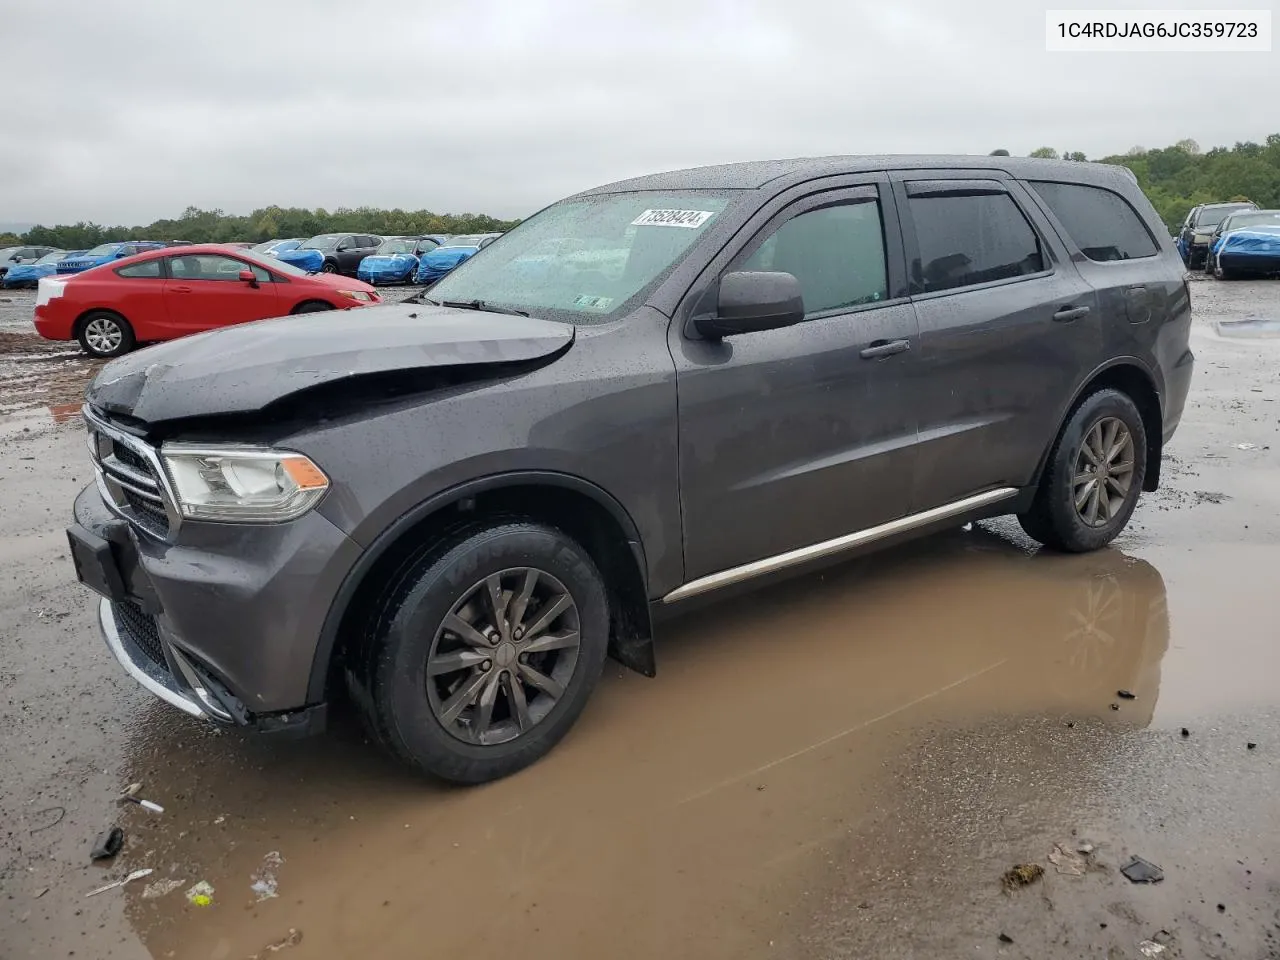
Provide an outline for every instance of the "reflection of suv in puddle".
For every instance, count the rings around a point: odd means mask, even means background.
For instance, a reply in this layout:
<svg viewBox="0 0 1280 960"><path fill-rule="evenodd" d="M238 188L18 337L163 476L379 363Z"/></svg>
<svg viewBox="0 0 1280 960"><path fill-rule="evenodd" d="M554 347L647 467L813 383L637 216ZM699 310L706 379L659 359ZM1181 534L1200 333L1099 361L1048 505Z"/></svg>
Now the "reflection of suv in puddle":
<svg viewBox="0 0 1280 960"><path fill-rule="evenodd" d="M1179 421L1191 374L1189 294L1178 257L1136 184L1114 167L998 158L825 159L732 165L659 175L591 190L543 210L408 303L240 326L151 348L108 365L90 389L85 410L98 483L78 497L70 539L79 577L102 594L101 629L122 665L149 690L191 714L278 732L318 730L337 683L347 686L378 739L396 755L441 777L473 783L511 773L545 754L578 718L609 654L652 674L651 615L697 596L978 518L1013 513L1036 540L1070 552L1107 545L1127 523L1140 491L1157 488L1162 449ZM588 249L618 251L608 271L546 241L577 236Z"/></svg>

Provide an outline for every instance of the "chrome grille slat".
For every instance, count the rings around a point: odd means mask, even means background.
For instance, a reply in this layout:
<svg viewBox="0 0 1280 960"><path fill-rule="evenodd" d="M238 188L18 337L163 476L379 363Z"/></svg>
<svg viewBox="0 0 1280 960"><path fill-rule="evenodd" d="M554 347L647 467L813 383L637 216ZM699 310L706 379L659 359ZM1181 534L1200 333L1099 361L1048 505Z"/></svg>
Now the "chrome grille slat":
<svg viewBox="0 0 1280 960"><path fill-rule="evenodd" d="M153 537L167 538L180 522L180 517L172 504L172 495L156 451L143 440L107 423L85 405L84 417L90 433L88 445L104 500L114 513L128 521L137 529Z"/></svg>
<svg viewBox="0 0 1280 960"><path fill-rule="evenodd" d="M142 499L154 503L158 506L163 506L163 498L153 490L149 490L135 486L131 483L116 476L112 475L108 472L107 477L122 488L133 493Z"/></svg>
<svg viewBox="0 0 1280 960"><path fill-rule="evenodd" d="M99 462L101 467L110 474L118 482L125 484L132 484L140 493L149 492L155 495L157 501L161 500L159 493L159 485L154 479L139 472L127 466L115 456Z"/></svg>

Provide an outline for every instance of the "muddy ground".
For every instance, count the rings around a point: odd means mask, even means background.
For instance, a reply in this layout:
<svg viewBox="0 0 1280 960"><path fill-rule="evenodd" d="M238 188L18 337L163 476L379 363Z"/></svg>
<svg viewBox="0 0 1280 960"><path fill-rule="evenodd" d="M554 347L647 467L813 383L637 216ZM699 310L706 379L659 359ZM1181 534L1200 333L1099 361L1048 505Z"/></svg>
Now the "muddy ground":
<svg viewBox="0 0 1280 960"><path fill-rule="evenodd" d="M92 365L46 343L0 335L0 876L0 958L492 957L689 958L1255 958L1280 956L1280 589L1280 338L1219 336L1215 322L1280 318L1280 283L1196 283L1196 379L1158 494L1144 496L1132 526L1112 549L1084 557L1039 555L1009 522L979 524L714 606L672 624L662 638L656 680L612 669L575 730L548 759L514 778L474 790L447 789L412 778L368 747L350 717L316 740L282 744L211 731L153 700L124 677L95 634L89 594L73 582L62 532L74 493L91 477L73 404ZM88 865L92 837L111 823L125 827L125 849L110 867ZM1163 883L1135 886L1117 870L1134 853L1163 867ZM1022 862L1044 866L1045 876L1022 890L1002 890L1001 873ZM258 900L250 884L274 853L277 897ZM87 900L90 889L147 866L151 877ZM133 781L163 814L113 802ZM0 328L22 333L24 305L0 303ZM201 879L215 887L210 906L190 905L184 892ZM167 896L144 898L149 881L181 881Z"/></svg>

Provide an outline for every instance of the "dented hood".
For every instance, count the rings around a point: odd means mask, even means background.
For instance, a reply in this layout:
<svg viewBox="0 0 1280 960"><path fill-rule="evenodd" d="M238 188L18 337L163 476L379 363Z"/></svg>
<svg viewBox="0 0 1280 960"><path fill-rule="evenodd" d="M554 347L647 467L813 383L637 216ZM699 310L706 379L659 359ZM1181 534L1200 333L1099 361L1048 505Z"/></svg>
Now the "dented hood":
<svg viewBox="0 0 1280 960"><path fill-rule="evenodd" d="M406 303L341 311L314 313L244 324L183 338L128 354L106 365L87 390L87 400L100 409L150 422L220 414L252 412L299 391L336 381L370 375L455 366L490 365L537 360L560 351L574 341L573 325L498 313Z"/></svg>

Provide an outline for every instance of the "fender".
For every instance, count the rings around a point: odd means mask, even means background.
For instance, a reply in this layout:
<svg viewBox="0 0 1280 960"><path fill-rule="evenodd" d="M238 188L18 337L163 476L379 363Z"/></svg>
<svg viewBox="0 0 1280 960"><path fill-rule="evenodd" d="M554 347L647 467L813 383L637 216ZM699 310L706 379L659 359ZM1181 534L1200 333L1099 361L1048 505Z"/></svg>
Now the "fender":
<svg viewBox="0 0 1280 960"><path fill-rule="evenodd" d="M1051 451L1068 415L1080 401L1086 391L1097 378L1108 370L1120 367L1133 367L1140 371L1149 382L1156 397L1162 417L1164 406L1164 392L1158 377L1149 364L1136 356L1122 356L1108 359L1090 372L1075 389L1066 404L1058 410L1057 421L1059 426L1043 450L1030 483L1025 490L1034 491L1038 488ZM1158 435L1147 439L1149 448L1153 446L1158 452L1162 444L1162 438ZM1148 480L1158 481L1159 473L1158 462L1152 472L1149 461Z"/></svg>
<svg viewBox="0 0 1280 960"><path fill-rule="evenodd" d="M348 572L331 604L318 640L308 683L307 702L313 704L323 702L330 663L342 621L358 589L373 566L405 532L432 514L459 501L491 490L522 485L556 486L572 490L589 497L607 510L623 530L647 593L647 568L643 546L638 529L626 509L609 493L594 483L572 475L549 471L513 471L471 480L431 496L400 516L377 536ZM610 652L624 664L648 676L654 676L652 632L649 628L647 640L629 642L622 648Z"/></svg>

